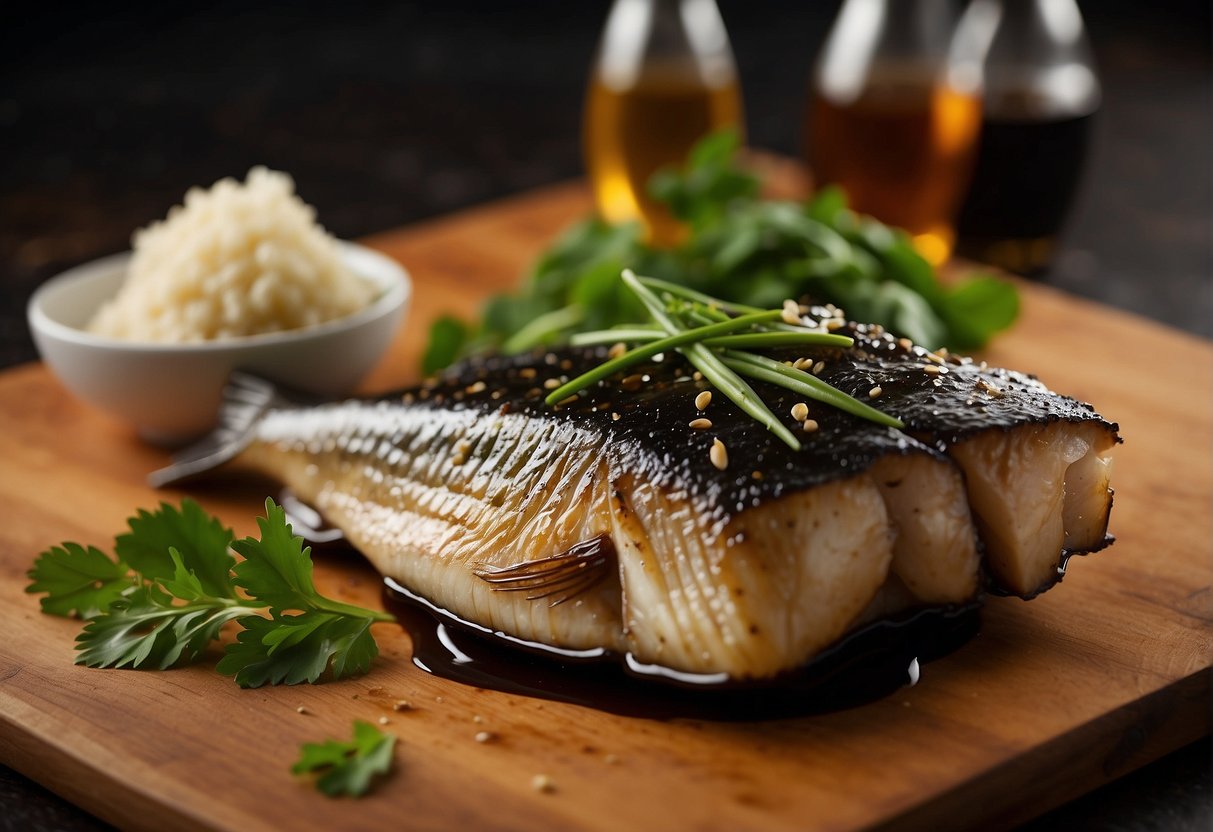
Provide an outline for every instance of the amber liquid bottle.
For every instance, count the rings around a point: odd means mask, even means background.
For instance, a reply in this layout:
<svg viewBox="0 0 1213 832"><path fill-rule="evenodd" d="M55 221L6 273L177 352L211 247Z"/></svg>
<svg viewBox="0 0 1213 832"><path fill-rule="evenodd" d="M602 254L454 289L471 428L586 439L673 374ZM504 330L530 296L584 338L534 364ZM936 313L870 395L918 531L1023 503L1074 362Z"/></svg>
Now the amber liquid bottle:
<svg viewBox="0 0 1213 832"><path fill-rule="evenodd" d="M648 196L646 188L650 177L661 168L684 163L691 147L706 134L723 127L742 128L741 93L724 26L713 0L617 0L610 14L587 93L583 131L585 159L598 211L609 222L641 221L649 243L666 246L679 243L686 231L667 210Z"/></svg>
<svg viewBox="0 0 1213 832"><path fill-rule="evenodd" d="M948 260L955 240L955 217L969 182L981 115L980 75L952 44L952 18L945 0L848 0L829 38L817 70L807 116L808 158L818 185L837 184L846 191L853 209L909 231L919 252L934 265Z"/></svg>

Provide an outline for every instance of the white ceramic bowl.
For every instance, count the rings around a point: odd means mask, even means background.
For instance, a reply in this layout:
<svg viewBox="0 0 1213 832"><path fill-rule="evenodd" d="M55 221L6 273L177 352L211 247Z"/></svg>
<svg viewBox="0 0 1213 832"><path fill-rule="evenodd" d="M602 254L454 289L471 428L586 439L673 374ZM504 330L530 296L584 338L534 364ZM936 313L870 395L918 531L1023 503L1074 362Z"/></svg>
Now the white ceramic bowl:
<svg viewBox="0 0 1213 832"><path fill-rule="evenodd" d="M132 342L93 334L83 329L99 306L114 295L125 278L130 252L105 258L71 269L45 283L34 294L28 306L28 318L38 351L54 373L71 392L93 405L134 425L143 439L158 444L178 444L213 427L223 387L232 370L242 369L305 392L334 397L350 392L380 358L392 340L411 296L411 283L405 270L394 260L362 246L342 242L342 258L354 273L382 289L376 301L352 315L304 329L193 344L156 344Z"/></svg>

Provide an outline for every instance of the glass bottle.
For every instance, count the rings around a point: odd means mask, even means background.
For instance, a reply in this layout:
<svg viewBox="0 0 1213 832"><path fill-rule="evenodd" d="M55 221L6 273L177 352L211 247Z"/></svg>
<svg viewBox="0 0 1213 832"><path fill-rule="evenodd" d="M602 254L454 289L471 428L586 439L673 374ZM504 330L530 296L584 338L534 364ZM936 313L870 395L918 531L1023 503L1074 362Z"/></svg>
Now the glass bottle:
<svg viewBox="0 0 1213 832"><path fill-rule="evenodd" d="M585 159L598 211L608 222L642 221L649 243L672 246L681 240L686 230L660 205L649 198L645 189L650 176L662 167L683 164L691 147L706 134L726 126L743 129L740 87L727 33L714 0L615 0L607 20L587 93L583 130Z"/></svg>
<svg viewBox="0 0 1213 832"><path fill-rule="evenodd" d="M935 265L949 258L955 238L954 219L969 180L980 119L980 46L955 40L956 19L949 0L846 0L828 37L815 72L806 129L809 162L818 185L839 184L847 193L853 208L908 231L921 254Z"/></svg>
<svg viewBox="0 0 1213 832"><path fill-rule="evenodd" d="M1100 106L1101 92L1081 14L1074 0L974 0L961 26L989 31L990 46L985 59L984 109L977 160L971 188L957 223L964 254L1022 274L1032 274L1047 266L1079 182L1094 114Z"/></svg>

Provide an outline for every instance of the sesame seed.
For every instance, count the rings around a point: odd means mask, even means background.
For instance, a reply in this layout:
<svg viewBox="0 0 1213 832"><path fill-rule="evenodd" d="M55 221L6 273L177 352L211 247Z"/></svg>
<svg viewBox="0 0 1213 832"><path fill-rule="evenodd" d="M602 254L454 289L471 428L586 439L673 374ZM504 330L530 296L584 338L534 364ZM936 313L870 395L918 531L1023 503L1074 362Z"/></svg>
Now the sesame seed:
<svg viewBox="0 0 1213 832"><path fill-rule="evenodd" d="M728 466L728 458L727 449L723 442L718 439L714 439L709 455L710 460L713 465L720 470L725 470Z"/></svg>
<svg viewBox="0 0 1213 832"><path fill-rule="evenodd" d="M625 342L618 342L611 346L608 352L608 357L613 359L621 356L627 352L627 348Z"/></svg>
<svg viewBox="0 0 1213 832"><path fill-rule="evenodd" d="M945 364L945 359L940 354L933 352L928 352L925 357L928 360L936 364Z"/></svg>
<svg viewBox="0 0 1213 832"><path fill-rule="evenodd" d="M378 719L378 723L381 725L388 725L391 721L385 716L380 716Z"/></svg>
<svg viewBox="0 0 1213 832"><path fill-rule="evenodd" d="M612 421L617 421L621 418L619 413L617 412L612 412L611 415Z"/></svg>
<svg viewBox="0 0 1213 832"><path fill-rule="evenodd" d="M938 365L932 364L921 365L921 368L925 373L933 375L937 375L941 372L941 368Z"/></svg>
<svg viewBox="0 0 1213 832"><path fill-rule="evenodd" d="M631 391L639 390L644 380L642 374L632 374L625 377L621 380L620 385L624 390Z"/></svg>
<svg viewBox="0 0 1213 832"><path fill-rule="evenodd" d="M473 716L473 722L477 724L483 724L485 721L483 716L477 714Z"/></svg>
<svg viewBox="0 0 1213 832"><path fill-rule="evenodd" d="M791 414L792 418L799 422L803 422L808 416L808 408L806 404L802 402L796 402L791 409Z"/></svg>
<svg viewBox="0 0 1213 832"><path fill-rule="evenodd" d="M474 738L477 743L487 743L495 739L495 735L488 731L481 731L475 734Z"/></svg>
<svg viewBox="0 0 1213 832"><path fill-rule="evenodd" d="M696 408L701 411L705 410L711 402L712 398L712 392L704 390L700 392L695 398L694 403Z"/></svg>
<svg viewBox="0 0 1213 832"><path fill-rule="evenodd" d="M484 381L477 381L465 389L468 394L476 394L484 391L488 387Z"/></svg>
<svg viewBox="0 0 1213 832"><path fill-rule="evenodd" d="M801 321L799 307L795 301L789 299L784 301L781 316L782 320L786 323L793 325L799 325Z"/></svg>
<svg viewBox="0 0 1213 832"><path fill-rule="evenodd" d="M536 369L531 367L524 367L519 372L519 376L524 379L532 379L536 377L537 373Z"/></svg>
<svg viewBox="0 0 1213 832"><path fill-rule="evenodd" d="M555 378L549 378L544 381L543 385L544 389L551 390L555 389L561 385L560 381Z"/></svg>
<svg viewBox="0 0 1213 832"><path fill-rule="evenodd" d="M823 361L819 361L812 367L812 375L819 375L825 366Z"/></svg>
<svg viewBox="0 0 1213 832"><path fill-rule="evenodd" d="M794 369L800 370L804 370L807 368L811 368L812 364L812 360L807 358L802 357L795 360L792 365Z"/></svg>
<svg viewBox="0 0 1213 832"><path fill-rule="evenodd" d="M296 708L296 713L303 715L307 715L311 713L309 709L301 705Z"/></svg>
<svg viewBox="0 0 1213 832"><path fill-rule="evenodd" d="M692 373L692 379L695 381L701 381L703 378L703 374L697 370Z"/></svg>
<svg viewBox="0 0 1213 832"><path fill-rule="evenodd" d="M846 324L841 318L831 318L825 322L825 328L829 331L833 331L841 328Z"/></svg>
<svg viewBox="0 0 1213 832"><path fill-rule="evenodd" d="M898 339L897 343L902 349L906 350L910 350L913 346L913 342L908 338L903 337Z"/></svg>
<svg viewBox="0 0 1213 832"><path fill-rule="evenodd" d="M819 428L818 421L811 419L806 419L801 426L806 433L811 433L816 432Z"/></svg>
<svg viewBox="0 0 1213 832"><path fill-rule="evenodd" d="M406 700L397 700L393 706L393 710L398 712L403 711L409 710L411 706L410 702Z"/></svg>
<svg viewBox="0 0 1213 832"><path fill-rule="evenodd" d="M877 398L881 395L883 391L881 387L879 385L872 387L869 391L868 396L873 399Z"/></svg>
<svg viewBox="0 0 1213 832"><path fill-rule="evenodd" d="M531 780L531 785L532 789L538 792L549 793L553 792L556 788L554 782L550 776L546 774L535 774Z"/></svg>
<svg viewBox="0 0 1213 832"><path fill-rule="evenodd" d="M696 430L703 430L711 428L713 423L708 418L697 418L689 422L689 427Z"/></svg>
<svg viewBox="0 0 1213 832"><path fill-rule="evenodd" d="M563 407L578 401L578 394L574 394L556 403L556 407Z"/></svg>
<svg viewBox="0 0 1213 832"><path fill-rule="evenodd" d="M751 478L755 480L762 480L763 478L762 471L756 470L751 473Z"/></svg>

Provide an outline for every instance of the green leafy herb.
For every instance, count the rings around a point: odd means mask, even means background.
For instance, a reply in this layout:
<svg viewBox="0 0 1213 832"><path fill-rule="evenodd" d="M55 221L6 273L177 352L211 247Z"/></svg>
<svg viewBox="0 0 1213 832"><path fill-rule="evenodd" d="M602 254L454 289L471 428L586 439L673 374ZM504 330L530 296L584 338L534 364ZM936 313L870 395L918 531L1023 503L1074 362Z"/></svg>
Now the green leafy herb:
<svg viewBox="0 0 1213 832"><path fill-rule="evenodd" d="M218 636L224 625L234 620L243 628L216 668L246 687L317 680L328 669L335 679L366 671L378 650L369 629L373 622L394 620L390 615L335 601L319 594L313 582L310 552L293 533L282 509L267 499L265 518L259 518L260 537L233 541L234 533L187 498L178 509L163 503L155 512L141 510L128 521L130 531L115 538L115 558L96 548L66 543L43 552L30 571L27 591L47 593L41 604L45 612L89 619L77 639L77 662L91 667L166 668L196 660ZM238 564L229 551L234 549L245 558Z"/></svg>
<svg viewBox="0 0 1213 832"><path fill-rule="evenodd" d="M62 616L76 615L82 618L92 618L136 586L125 563L116 561L91 545L86 548L74 542L66 542L42 552L27 575L34 581L25 590L30 593L47 593L40 601L44 613Z"/></svg>
<svg viewBox="0 0 1213 832"><path fill-rule="evenodd" d="M291 767L294 774L318 774L314 785L328 796L360 796L368 792L373 776L387 773L391 766L396 736L382 732L366 722L356 720L353 724L353 739L347 742L329 739L322 743L307 743L302 746L299 760Z"/></svg>
<svg viewBox="0 0 1213 832"><path fill-rule="evenodd" d="M462 325L447 317L435 323L423 368L430 373L459 357L488 347L510 352L565 342L575 333L609 329L644 317L643 304L617 280L624 268L744 306L770 308L788 297L843 307L852 319L877 323L924 346L973 350L1013 322L1018 312L1017 291L1007 282L985 275L950 287L940 282L931 266L916 252L907 234L849 210L843 193L835 188L822 189L805 203L761 199L758 179L737 164L738 137L726 131L706 137L691 153L685 169L659 171L649 184L649 192L689 226L689 239L674 249L658 249L644 243L638 224L611 226L593 217L571 227L539 259L518 293L492 298L477 325Z"/></svg>

